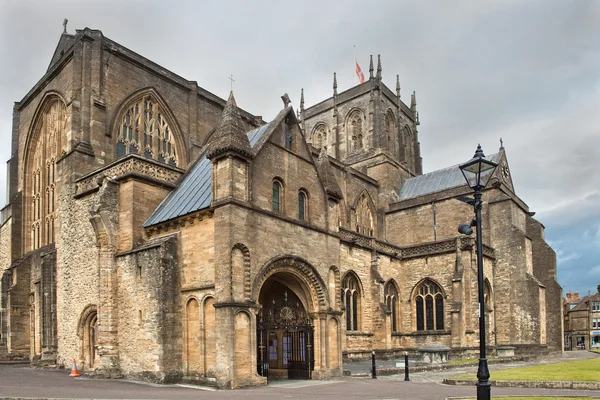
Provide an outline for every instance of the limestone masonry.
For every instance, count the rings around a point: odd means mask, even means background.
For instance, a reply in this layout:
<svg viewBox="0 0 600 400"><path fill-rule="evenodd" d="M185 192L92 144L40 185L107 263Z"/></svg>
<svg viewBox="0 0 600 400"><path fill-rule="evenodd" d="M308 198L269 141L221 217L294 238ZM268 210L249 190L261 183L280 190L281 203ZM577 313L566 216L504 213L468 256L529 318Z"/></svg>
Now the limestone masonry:
<svg viewBox="0 0 600 400"><path fill-rule="evenodd" d="M87 29L62 34L45 76L14 106L8 198L0 223L0 359L28 360L34 365L70 367L73 358L86 373L108 377L128 377L157 382L195 381L228 388L267 384L267 379L286 378L322 379L341 375L344 361L370 356L372 350L383 356L413 353L429 343L450 347L450 359L478 352L478 301L474 238L457 234L457 225L473 219L473 208L455 198L472 194L456 166L423 175L416 96L413 92L409 106L403 102L398 76L394 92L383 83L381 61L371 62L368 81L338 94L334 76L333 97L306 108L303 93L298 111L293 110L285 94L283 108L270 123L237 107L233 92L226 101L103 36L101 31ZM484 193L483 220L486 322L490 349L512 345L517 355L563 350L561 289L556 280L556 255L544 240L544 228L515 193L504 147L487 157L500 165Z"/></svg>

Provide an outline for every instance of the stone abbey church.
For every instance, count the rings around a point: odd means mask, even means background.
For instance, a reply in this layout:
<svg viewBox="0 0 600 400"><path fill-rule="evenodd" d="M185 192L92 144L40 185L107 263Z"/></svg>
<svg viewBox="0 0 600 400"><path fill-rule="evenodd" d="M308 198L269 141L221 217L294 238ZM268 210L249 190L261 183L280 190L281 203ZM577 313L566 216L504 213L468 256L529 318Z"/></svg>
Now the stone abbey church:
<svg viewBox="0 0 600 400"><path fill-rule="evenodd" d="M195 381L227 388L266 384L268 379L303 378L322 379L341 375L344 363L376 353L387 357L408 352L415 356L427 343L450 346L452 358L478 353L478 304L474 237L458 235L457 226L473 218L473 208L455 198L472 194L456 165L423 175L418 133L419 122L415 94L406 105L398 82L394 91L383 83L381 62L371 62L369 79L339 94L334 80L332 97L310 107L291 108L286 94L282 110L270 123L238 107L232 93L226 101L89 28L62 35L44 77L14 106L7 204L2 211L0 238L0 359L27 359L34 365L70 367L73 358L86 373L112 377L124 376L158 382ZM483 220L486 319L490 349L512 345L517 355L561 350L562 339L561 289L556 280L555 252L544 241L544 227L516 194L504 147L488 157L500 165L484 193ZM464 148L465 162L475 148Z"/></svg>

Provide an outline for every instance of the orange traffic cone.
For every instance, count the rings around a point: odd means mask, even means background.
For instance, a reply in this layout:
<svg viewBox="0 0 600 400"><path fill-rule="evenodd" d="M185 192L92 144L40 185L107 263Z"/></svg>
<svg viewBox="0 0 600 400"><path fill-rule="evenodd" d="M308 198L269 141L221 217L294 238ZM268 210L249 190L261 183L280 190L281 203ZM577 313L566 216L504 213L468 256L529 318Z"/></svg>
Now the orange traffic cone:
<svg viewBox="0 0 600 400"><path fill-rule="evenodd" d="M71 372L69 376L74 377L78 377L81 375L78 372L76 364L76 360L74 358Z"/></svg>

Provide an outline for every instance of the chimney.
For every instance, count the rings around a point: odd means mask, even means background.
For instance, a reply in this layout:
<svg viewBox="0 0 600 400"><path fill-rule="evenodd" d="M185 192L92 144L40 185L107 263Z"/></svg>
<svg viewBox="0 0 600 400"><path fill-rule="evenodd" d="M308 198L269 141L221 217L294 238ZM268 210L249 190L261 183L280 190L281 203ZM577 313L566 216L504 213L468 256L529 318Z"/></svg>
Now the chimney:
<svg viewBox="0 0 600 400"><path fill-rule="evenodd" d="M600 295L600 283L597 287L598 292Z"/></svg>

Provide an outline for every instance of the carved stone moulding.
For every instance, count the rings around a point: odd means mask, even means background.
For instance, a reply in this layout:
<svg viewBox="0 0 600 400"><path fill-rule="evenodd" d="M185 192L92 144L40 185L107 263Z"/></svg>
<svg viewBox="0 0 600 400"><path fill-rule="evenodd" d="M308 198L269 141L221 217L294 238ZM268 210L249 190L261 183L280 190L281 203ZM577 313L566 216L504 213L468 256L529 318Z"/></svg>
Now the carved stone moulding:
<svg viewBox="0 0 600 400"><path fill-rule="evenodd" d="M101 185L104 177L109 177L115 180L131 175L135 176L140 179L144 179L173 188L176 182L185 171L178 168L174 167L141 157L137 155L132 154L128 156L120 159L109 165L79 179L76 183L76 190L75 199L96 191Z"/></svg>

